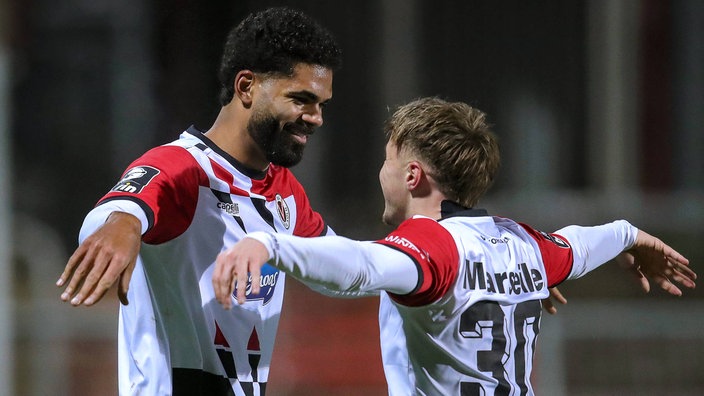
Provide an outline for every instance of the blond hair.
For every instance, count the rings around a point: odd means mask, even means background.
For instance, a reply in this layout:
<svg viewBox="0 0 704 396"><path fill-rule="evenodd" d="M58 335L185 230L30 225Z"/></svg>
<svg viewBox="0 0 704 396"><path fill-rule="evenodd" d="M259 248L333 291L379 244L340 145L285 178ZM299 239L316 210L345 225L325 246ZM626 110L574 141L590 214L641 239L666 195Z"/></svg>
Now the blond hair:
<svg viewBox="0 0 704 396"><path fill-rule="evenodd" d="M426 171L438 185L441 192L449 199L467 207L473 207L491 186L500 165L500 155L497 139L487 124L485 113L462 102L450 102L434 97L419 99L399 107L385 124L385 131L388 141L395 145L399 151L406 150L414 155L427 167Z"/></svg>

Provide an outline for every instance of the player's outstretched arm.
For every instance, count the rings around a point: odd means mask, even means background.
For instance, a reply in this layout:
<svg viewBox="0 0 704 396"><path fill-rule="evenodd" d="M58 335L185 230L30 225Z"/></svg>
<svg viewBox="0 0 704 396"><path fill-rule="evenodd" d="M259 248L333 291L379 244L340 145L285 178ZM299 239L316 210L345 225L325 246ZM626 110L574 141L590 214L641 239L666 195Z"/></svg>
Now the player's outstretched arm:
<svg viewBox="0 0 704 396"><path fill-rule="evenodd" d="M230 308L232 303L231 293L235 290L237 302L243 305L248 281L252 286L251 293L258 293L261 275L261 267L270 259L270 264L308 285L318 285L325 289L324 294L342 298L361 297L383 290L397 294L407 294L414 290L418 283L418 268L413 259L403 252L384 245L367 241L357 241L337 236L307 238L262 232L253 232L217 256L212 280L216 298L225 308ZM321 292L321 288L315 287L314 290Z"/></svg>
<svg viewBox="0 0 704 396"><path fill-rule="evenodd" d="M118 297L123 304L128 305L127 294L130 279L135 265L141 242L141 224L139 218L127 213L113 212L101 226L83 241L69 259L57 283L59 287L66 285L64 291L61 295L61 299L75 306L83 304L89 306L98 302L112 285L119 280L118 291Z"/></svg>
<svg viewBox="0 0 704 396"><path fill-rule="evenodd" d="M624 269L633 274L645 292L650 292L650 280L672 295L681 296L683 292L675 283L688 288L694 288L697 275L689 266L689 260L659 239L642 230L639 230L633 246L617 256L616 260Z"/></svg>

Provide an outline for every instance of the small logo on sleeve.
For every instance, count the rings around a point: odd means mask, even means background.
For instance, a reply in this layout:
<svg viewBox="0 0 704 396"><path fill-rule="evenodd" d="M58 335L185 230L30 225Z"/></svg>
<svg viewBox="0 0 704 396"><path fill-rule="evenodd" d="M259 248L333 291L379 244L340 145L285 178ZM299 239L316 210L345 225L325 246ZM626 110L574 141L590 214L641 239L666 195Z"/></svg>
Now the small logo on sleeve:
<svg viewBox="0 0 704 396"><path fill-rule="evenodd" d="M140 193L151 181L154 177L160 173L158 169L148 166L140 166L129 169L122 178L111 190L111 192L124 192L136 194Z"/></svg>
<svg viewBox="0 0 704 396"><path fill-rule="evenodd" d="M417 247L414 243L407 239L403 237L395 235L389 235L383 240L399 246L404 248L409 249L419 254L421 258L425 260L428 256L427 252L423 251Z"/></svg>
<svg viewBox="0 0 704 396"><path fill-rule="evenodd" d="M566 241L559 237L553 234L549 234L545 232L541 231L538 232L546 239L552 242L556 245L563 248L569 248L569 244Z"/></svg>

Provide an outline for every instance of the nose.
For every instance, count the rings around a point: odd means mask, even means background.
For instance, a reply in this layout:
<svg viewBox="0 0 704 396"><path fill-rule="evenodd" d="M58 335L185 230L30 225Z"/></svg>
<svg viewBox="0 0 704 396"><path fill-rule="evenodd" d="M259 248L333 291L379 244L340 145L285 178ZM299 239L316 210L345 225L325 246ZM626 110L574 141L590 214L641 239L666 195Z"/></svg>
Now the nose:
<svg viewBox="0 0 704 396"><path fill-rule="evenodd" d="M314 125L315 127L319 127L323 125L323 121L322 108L319 104L315 104L309 106L303 114L302 118L306 123Z"/></svg>

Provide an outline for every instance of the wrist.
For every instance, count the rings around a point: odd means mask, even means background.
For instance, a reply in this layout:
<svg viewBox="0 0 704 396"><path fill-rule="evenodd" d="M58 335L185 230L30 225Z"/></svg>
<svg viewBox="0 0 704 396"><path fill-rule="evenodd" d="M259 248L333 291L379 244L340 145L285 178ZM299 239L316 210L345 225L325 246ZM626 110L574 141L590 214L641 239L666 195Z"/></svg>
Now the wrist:
<svg viewBox="0 0 704 396"><path fill-rule="evenodd" d="M261 231L257 231L246 234L245 238L250 238L258 241L263 244L267 251L268 255L268 259L277 259L278 242L273 234Z"/></svg>
<svg viewBox="0 0 704 396"><path fill-rule="evenodd" d="M106 219L105 223L118 224L140 235L141 235L142 224L140 220L134 215L126 212L114 211Z"/></svg>

